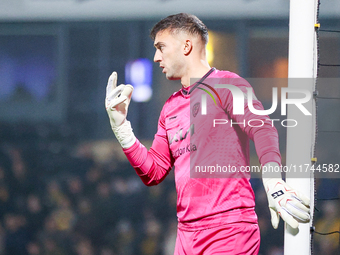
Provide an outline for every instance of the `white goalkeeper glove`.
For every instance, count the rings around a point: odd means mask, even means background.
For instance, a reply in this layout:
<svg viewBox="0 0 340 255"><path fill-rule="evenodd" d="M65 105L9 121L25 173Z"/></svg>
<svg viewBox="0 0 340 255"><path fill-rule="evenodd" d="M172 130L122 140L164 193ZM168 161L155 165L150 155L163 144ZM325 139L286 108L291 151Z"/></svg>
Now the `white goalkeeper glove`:
<svg viewBox="0 0 340 255"><path fill-rule="evenodd" d="M133 87L130 85L126 85L122 84L117 87L117 73L113 72L109 77L106 89L106 94L105 105L110 121L111 126L114 133L118 141L123 148L128 148L132 146L136 140L136 138L132 130L130 122L126 120L127 113L133 90Z"/></svg>
<svg viewBox="0 0 340 255"><path fill-rule="evenodd" d="M310 199L300 192L292 188L283 181L281 177L281 173L277 173L279 174L277 178L265 178L266 173L263 173L262 178L263 183L265 190L267 194L268 201L268 205L270 210L271 218L271 222L274 229L277 229L279 222L279 214L283 220L294 229L298 228L299 222L304 223L309 222L310 218L310 211L309 207L310 203ZM268 163L263 167L267 167L270 165L279 167L278 163Z"/></svg>

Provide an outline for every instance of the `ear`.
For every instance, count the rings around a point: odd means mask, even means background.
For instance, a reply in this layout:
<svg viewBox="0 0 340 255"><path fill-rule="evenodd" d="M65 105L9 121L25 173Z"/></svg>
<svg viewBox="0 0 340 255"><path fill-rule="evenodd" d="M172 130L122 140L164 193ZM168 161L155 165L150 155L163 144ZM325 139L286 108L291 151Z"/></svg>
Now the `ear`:
<svg viewBox="0 0 340 255"><path fill-rule="evenodd" d="M185 55L189 55L192 50L193 47L192 42L190 39L187 39L184 44L184 53Z"/></svg>

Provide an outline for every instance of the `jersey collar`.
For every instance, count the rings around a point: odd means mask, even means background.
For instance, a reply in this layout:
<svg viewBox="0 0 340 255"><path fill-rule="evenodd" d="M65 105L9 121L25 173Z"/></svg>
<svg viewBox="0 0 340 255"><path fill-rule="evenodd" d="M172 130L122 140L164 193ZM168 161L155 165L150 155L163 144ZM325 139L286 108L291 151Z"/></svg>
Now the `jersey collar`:
<svg viewBox="0 0 340 255"><path fill-rule="evenodd" d="M183 87L182 89L182 93L185 95L187 95L191 94L193 90L197 88L197 86L199 86L212 72L216 70L215 66L214 68L213 66L201 79L192 85L186 88Z"/></svg>

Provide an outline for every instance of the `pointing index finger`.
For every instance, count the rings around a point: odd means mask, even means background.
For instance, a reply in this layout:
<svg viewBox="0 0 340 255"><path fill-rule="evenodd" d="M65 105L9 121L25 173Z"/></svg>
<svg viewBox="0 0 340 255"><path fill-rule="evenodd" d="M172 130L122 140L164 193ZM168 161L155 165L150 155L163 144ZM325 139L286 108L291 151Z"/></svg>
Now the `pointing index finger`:
<svg viewBox="0 0 340 255"><path fill-rule="evenodd" d="M106 91L107 96L109 94L111 94L109 93L117 87L117 85L116 87L117 83L117 73L114 71L110 76L108 80Z"/></svg>

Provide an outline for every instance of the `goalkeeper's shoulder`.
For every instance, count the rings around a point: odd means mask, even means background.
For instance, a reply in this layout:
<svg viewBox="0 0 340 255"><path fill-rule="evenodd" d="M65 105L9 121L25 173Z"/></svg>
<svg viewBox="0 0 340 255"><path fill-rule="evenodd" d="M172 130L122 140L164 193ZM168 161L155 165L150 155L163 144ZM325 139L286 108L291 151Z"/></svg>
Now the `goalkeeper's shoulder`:
<svg viewBox="0 0 340 255"><path fill-rule="evenodd" d="M173 108L177 106L181 97L181 90L174 92L165 102L162 108L161 115L166 113L168 110Z"/></svg>

